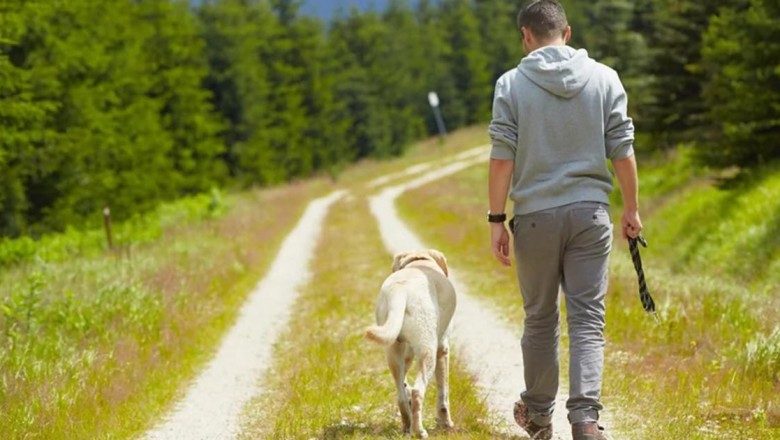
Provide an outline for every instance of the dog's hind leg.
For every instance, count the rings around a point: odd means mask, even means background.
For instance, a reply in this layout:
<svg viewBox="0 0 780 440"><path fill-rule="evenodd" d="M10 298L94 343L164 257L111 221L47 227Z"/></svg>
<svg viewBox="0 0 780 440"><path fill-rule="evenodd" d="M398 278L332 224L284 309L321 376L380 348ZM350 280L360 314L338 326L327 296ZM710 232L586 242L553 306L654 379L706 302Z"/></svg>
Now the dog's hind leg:
<svg viewBox="0 0 780 440"><path fill-rule="evenodd" d="M398 405L402 420L402 429L404 433L409 433L411 425L411 401L405 380L406 375L408 372L411 361L411 356L407 356L407 344L396 342L389 346L386 350L387 361L397 388L398 398Z"/></svg>
<svg viewBox="0 0 780 440"><path fill-rule="evenodd" d="M437 389L438 393L437 410L436 418L438 427L448 429L455 427L450 415L449 402L449 345L447 340L443 340L437 350L436 373Z"/></svg>
<svg viewBox="0 0 780 440"><path fill-rule="evenodd" d="M412 421L412 433L421 438L427 438L428 435L422 424L422 409L426 388L433 375L435 366L435 349L431 348L420 353L418 357L419 369L418 375L411 393Z"/></svg>

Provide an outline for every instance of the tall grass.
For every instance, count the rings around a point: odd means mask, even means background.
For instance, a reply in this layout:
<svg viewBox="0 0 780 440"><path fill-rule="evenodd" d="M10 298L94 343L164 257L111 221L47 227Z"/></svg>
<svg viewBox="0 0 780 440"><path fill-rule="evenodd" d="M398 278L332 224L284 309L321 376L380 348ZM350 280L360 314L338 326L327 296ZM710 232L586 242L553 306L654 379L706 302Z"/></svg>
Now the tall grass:
<svg viewBox="0 0 780 440"><path fill-rule="evenodd" d="M723 186L721 176L688 168L685 152L649 164L640 160L641 194L646 231L651 247L642 253L650 287L659 305L661 324L657 324L642 311L637 291L635 274L624 243L618 239L612 257L610 291L608 295L607 354L604 399L621 438L652 439L689 438L700 439L717 438L772 439L780 436L780 383L777 376L778 287L775 269L780 262L776 242L769 235L778 232L776 219L780 212L776 196L780 186L778 166L753 171L751 178ZM404 195L399 199L400 211L427 242L444 250L475 292L493 302L520 326L521 306L513 271L500 267L491 256L488 231L485 219L487 166L479 166ZM615 206L615 219L620 208Z"/></svg>
<svg viewBox="0 0 780 440"><path fill-rule="evenodd" d="M285 233L295 222L278 222L281 217L297 218L309 199L325 189L320 181L307 184L254 192L230 198L230 209L221 216L188 216L178 203L170 216L178 220L153 231L157 238L131 245L123 241L124 251L113 253L91 249L62 258L62 249L54 237L55 258L43 258L47 250L41 249L33 260L3 269L0 290L0 426L3 438L35 438L56 439L128 437L144 428L180 393L179 388L206 359L253 284L265 270ZM158 218L143 222L164 225ZM62 242L73 242L66 234Z"/></svg>
<svg viewBox="0 0 780 440"><path fill-rule="evenodd" d="M652 236L657 247L665 250L664 259L679 273L692 272L707 272L722 275L758 289L780 285L780 210L776 201L780 199L780 165L763 167L725 181L712 178L706 184L692 185L683 188L660 207L648 224L647 235Z"/></svg>
<svg viewBox="0 0 780 440"><path fill-rule="evenodd" d="M157 241L164 235L164 231L181 225L220 217L225 214L227 207L224 196L216 187L211 192L188 197L158 206L154 211L133 217L127 221L113 225L111 234L114 246L126 250L130 247ZM36 238L25 236L16 239L0 238L0 268L29 263L37 260L52 263L60 262L73 258L81 258L99 255L107 249L107 232L102 228L80 230L68 227L62 233L54 233ZM96 213L97 218L101 213Z"/></svg>

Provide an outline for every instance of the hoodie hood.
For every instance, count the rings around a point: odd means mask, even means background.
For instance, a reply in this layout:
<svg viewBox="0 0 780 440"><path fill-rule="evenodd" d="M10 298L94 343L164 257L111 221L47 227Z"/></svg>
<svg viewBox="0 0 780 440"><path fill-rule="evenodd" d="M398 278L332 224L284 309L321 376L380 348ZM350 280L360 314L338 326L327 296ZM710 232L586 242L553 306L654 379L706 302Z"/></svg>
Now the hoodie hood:
<svg viewBox="0 0 780 440"><path fill-rule="evenodd" d="M593 73L597 63L589 57L587 51L583 49L577 50L568 46L546 46L532 52L522 60L518 67L519 71L538 86L555 95L565 98L571 98L577 95L589 81Z"/></svg>

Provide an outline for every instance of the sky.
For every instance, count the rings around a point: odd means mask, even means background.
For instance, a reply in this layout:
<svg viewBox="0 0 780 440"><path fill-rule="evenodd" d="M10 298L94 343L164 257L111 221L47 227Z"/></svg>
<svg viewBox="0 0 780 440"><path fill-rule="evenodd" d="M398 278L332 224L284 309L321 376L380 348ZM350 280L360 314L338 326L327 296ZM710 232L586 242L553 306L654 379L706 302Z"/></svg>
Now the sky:
<svg viewBox="0 0 780 440"><path fill-rule="evenodd" d="M335 16L340 7L344 13L349 11L351 7L355 6L364 11L372 9L379 11L383 11L387 5L388 0L305 0L300 11L305 14L320 17L326 21ZM410 4L414 3L412 0Z"/></svg>

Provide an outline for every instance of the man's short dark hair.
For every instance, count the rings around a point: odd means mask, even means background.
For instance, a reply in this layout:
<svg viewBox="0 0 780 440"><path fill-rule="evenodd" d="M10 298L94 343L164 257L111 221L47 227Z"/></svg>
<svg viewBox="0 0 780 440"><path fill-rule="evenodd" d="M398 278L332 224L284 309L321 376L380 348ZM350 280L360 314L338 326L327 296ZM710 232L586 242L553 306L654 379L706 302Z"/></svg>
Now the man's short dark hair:
<svg viewBox="0 0 780 440"><path fill-rule="evenodd" d="M542 40L547 40L560 37L564 35L568 24L565 12L561 4L555 0L536 0L531 2L521 9L517 18L518 29L525 28L530 29L535 37Z"/></svg>

